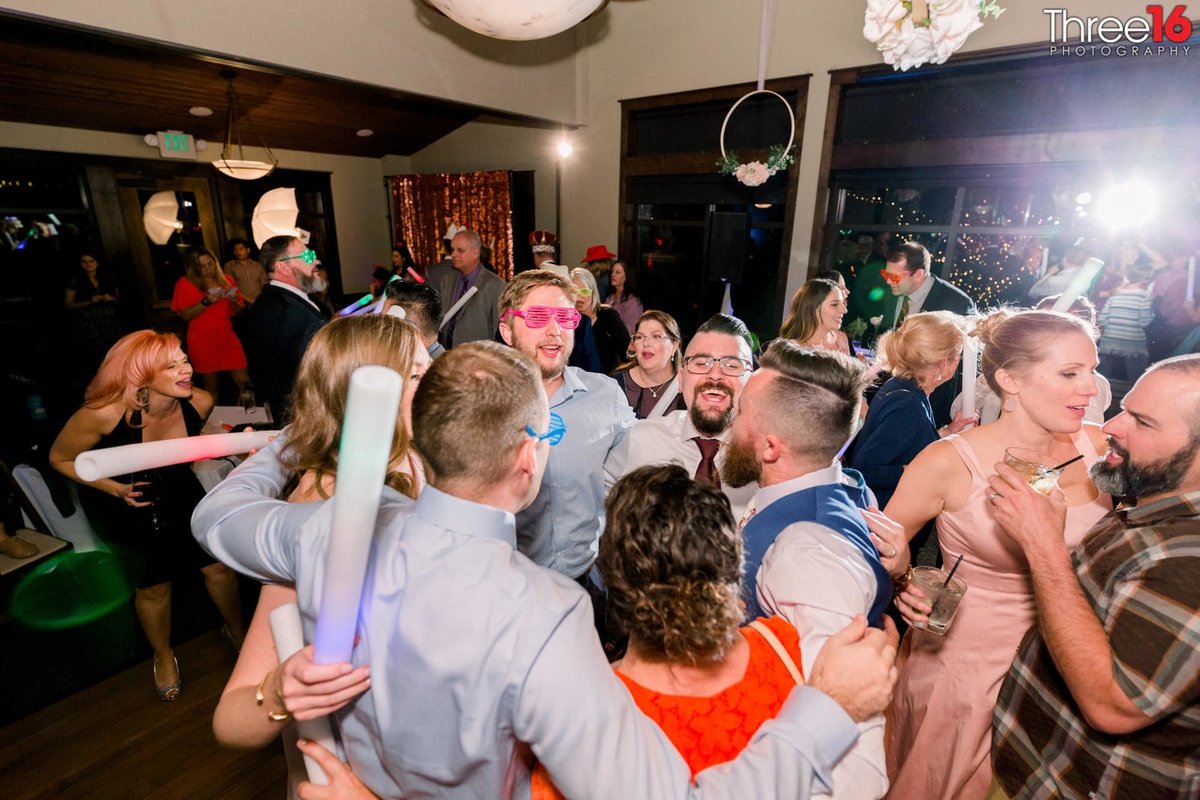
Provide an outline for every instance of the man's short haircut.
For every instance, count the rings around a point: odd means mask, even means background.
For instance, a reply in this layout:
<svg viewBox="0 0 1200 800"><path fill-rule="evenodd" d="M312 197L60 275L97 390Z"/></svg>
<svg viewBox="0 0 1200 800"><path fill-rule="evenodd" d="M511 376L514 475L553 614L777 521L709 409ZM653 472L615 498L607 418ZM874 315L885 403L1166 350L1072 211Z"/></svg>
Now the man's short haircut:
<svg viewBox="0 0 1200 800"><path fill-rule="evenodd" d="M1168 358L1153 364L1147 369L1143 376L1156 372L1162 371L1189 378L1200 384L1200 354L1192 353ZM1194 389L1189 391L1184 387L1180 387L1179 398L1192 397L1192 412L1190 420L1191 432L1191 441L1200 441L1200 395Z"/></svg>
<svg viewBox="0 0 1200 800"><path fill-rule="evenodd" d="M779 436L793 453L812 461L831 462L853 433L863 393L870 379L864 366L856 360L840 353L803 347L791 340L780 339L773 341L761 358L761 368L777 372L762 394L763 409L759 412L769 425L769 430Z"/></svg>
<svg viewBox="0 0 1200 800"><path fill-rule="evenodd" d="M248 249L251 249L246 239L238 237L228 240L228 247L231 253L238 244L244 246Z"/></svg>
<svg viewBox="0 0 1200 800"><path fill-rule="evenodd" d="M424 338L437 335L443 311L440 297L437 291L429 285L396 280L387 283L385 289L388 299L405 310L406 319L413 324Z"/></svg>
<svg viewBox="0 0 1200 800"><path fill-rule="evenodd" d="M474 229L464 229L457 232L467 238L469 247L480 250L482 255L482 241L480 236Z"/></svg>
<svg viewBox="0 0 1200 800"><path fill-rule="evenodd" d="M755 352L751 332L741 319L725 314L719 313L711 317L699 326L695 335L704 334L722 334L742 339L747 345L751 352Z"/></svg>
<svg viewBox="0 0 1200 800"><path fill-rule="evenodd" d="M907 269L911 272L922 269L928 272L931 266L931 254L923 245L915 241L908 241L889 248L886 258L887 263L904 259Z"/></svg>
<svg viewBox="0 0 1200 800"><path fill-rule="evenodd" d="M490 485L503 480L510 472L515 451L529 436L526 425L540 431L545 425L546 404L540 371L532 360L515 349L498 343L480 341L456 347L434 362L420 382L412 402L413 442L426 466L431 482L461 481L476 485Z"/></svg>
<svg viewBox="0 0 1200 800"><path fill-rule="evenodd" d="M287 250L296 237L287 235L273 236L264 242L259 251L259 260L264 269L268 274L273 273L275 265Z"/></svg>
<svg viewBox="0 0 1200 800"><path fill-rule="evenodd" d="M576 296L576 288L571 281L550 270L540 269L533 269L518 274L507 284L498 301L499 314L502 319L506 311L519 308L530 292L537 288L544 286L553 286L561 289L569 301L573 303Z"/></svg>

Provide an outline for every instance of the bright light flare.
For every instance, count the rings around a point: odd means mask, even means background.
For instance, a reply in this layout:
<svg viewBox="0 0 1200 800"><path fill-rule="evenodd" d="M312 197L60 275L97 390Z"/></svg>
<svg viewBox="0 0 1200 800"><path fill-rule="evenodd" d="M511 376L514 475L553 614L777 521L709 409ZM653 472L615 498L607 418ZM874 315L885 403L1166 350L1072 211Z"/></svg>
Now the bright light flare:
<svg viewBox="0 0 1200 800"><path fill-rule="evenodd" d="M559 157L563 159L569 158L573 153L573 147L570 142L564 139L565 140L560 141L556 147L557 152Z"/></svg>
<svg viewBox="0 0 1200 800"><path fill-rule="evenodd" d="M1096 203L1096 215L1104 225L1114 230L1136 228L1142 227L1154 217L1157 207L1157 196L1152 186L1144 181L1130 180L1111 185L1100 194Z"/></svg>

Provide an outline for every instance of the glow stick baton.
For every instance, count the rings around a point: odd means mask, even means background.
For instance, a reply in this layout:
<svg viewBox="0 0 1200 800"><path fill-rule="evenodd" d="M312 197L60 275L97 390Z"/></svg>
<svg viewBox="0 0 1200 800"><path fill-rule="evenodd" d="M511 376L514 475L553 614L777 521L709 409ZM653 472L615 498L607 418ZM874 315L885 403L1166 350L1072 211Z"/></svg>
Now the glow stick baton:
<svg viewBox="0 0 1200 800"><path fill-rule="evenodd" d="M269 615L270 626L280 664L292 655L302 649L304 645L301 615L297 603L289 603L275 608ZM337 745L333 737L331 726L327 717L320 717L305 721L296 721L298 736L314 741L332 753L338 754ZM328 779L318 763L306 755L304 759L308 779L315 784L328 785Z"/></svg>
<svg viewBox="0 0 1200 800"><path fill-rule="evenodd" d="M75 470L81 480L89 482L120 475L178 464L245 453L266 447L278 431L253 431L188 437L126 445L82 452L74 461Z"/></svg>
<svg viewBox="0 0 1200 800"><path fill-rule="evenodd" d="M438 329L444 328L447 324L478 291L478 287L472 285L464 294L445 314Z"/></svg>
<svg viewBox="0 0 1200 800"><path fill-rule="evenodd" d="M1194 301L1196 261L1196 256L1191 256L1188 261L1188 275L1187 279L1185 300L1190 301Z"/></svg>
<svg viewBox="0 0 1200 800"><path fill-rule="evenodd" d="M1090 257L1071 280L1067 288L1050 309L1057 312L1067 312L1077 298L1088 290L1097 275L1104 265L1103 261L1094 257Z"/></svg>
<svg viewBox="0 0 1200 800"><path fill-rule="evenodd" d="M424 284L425 280L411 267L407 267L406 270L407 272L417 283Z"/></svg>
<svg viewBox="0 0 1200 800"><path fill-rule="evenodd" d="M962 394L962 413L968 416L976 414L977 362L977 342L972 336L966 336L962 356L963 385Z"/></svg>
<svg viewBox="0 0 1200 800"><path fill-rule="evenodd" d="M316 626L314 661L321 664L349 662L351 658L363 584L392 443L392 424L399 412L402 384L400 375L387 367L368 365L356 369L351 377L342 429L333 506L332 533L326 554L324 580Z"/></svg>
<svg viewBox="0 0 1200 800"><path fill-rule="evenodd" d="M383 308L387 301L387 295L386 286L393 282L401 280L400 275L393 275L388 281L383 288L377 302L366 312L370 314L379 314L383 312Z"/></svg>
<svg viewBox="0 0 1200 800"><path fill-rule="evenodd" d="M1045 244L1042 248L1042 256L1040 268L1038 274L1039 279L1044 276L1048 268L1049 254L1049 245Z"/></svg>
<svg viewBox="0 0 1200 800"><path fill-rule="evenodd" d="M342 317L349 316L370 303L375 299L372 294L368 293L354 303L344 308L337 313Z"/></svg>

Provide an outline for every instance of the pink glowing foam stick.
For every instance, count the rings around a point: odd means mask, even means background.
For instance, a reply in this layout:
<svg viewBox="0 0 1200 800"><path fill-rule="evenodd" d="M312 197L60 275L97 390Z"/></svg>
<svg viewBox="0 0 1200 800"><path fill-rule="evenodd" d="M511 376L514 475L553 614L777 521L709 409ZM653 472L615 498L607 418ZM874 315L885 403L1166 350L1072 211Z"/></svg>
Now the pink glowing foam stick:
<svg viewBox="0 0 1200 800"><path fill-rule="evenodd" d="M399 412L402 384L401 375L386 367L370 365L357 368L351 377L342 429L332 516L332 531L326 555L324 581L316 624L314 661L320 665L351 661L361 596L386 470L390 457L394 422Z"/></svg>
<svg viewBox="0 0 1200 800"><path fill-rule="evenodd" d="M269 615L270 626L277 653L278 659L281 664L304 646L301 614L296 603L288 603L275 608ZM302 738L310 739L335 754L339 753L334 738L328 717L319 717L311 720L296 722L298 734ZM328 785L328 779L317 762L305 755L304 759L309 781L319 785Z"/></svg>
<svg viewBox="0 0 1200 800"><path fill-rule="evenodd" d="M406 269L408 273L412 276L414 280L418 283L424 284L425 280L411 267L407 267Z"/></svg>
<svg viewBox="0 0 1200 800"><path fill-rule="evenodd" d="M254 431L189 437L150 442L86 451L77 456L74 463L76 472L80 479L89 482L120 475L179 464L246 453L251 450L266 447L278 431Z"/></svg>

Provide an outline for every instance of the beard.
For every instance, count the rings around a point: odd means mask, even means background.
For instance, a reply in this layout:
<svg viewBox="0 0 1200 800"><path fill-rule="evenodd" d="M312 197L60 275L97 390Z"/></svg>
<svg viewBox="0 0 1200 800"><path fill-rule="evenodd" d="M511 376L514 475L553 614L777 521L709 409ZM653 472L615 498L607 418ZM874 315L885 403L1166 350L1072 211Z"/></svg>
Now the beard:
<svg viewBox="0 0 1200 800"><path fill-rule="evenodd" d="M692 423L698 432L706 436L713 437L717 436L724 432L732 422L735 414L732 391L723 384L701 384L696 387L693 393L693 399L689 414ZM723 411L713 410L706 412L701 410L699 406L699 396L702 392L711 390L719 391L725 394L729 399L729 407Z"/></svg>
<svg viewBox="0 0 1200 800"><path fill-rule="evenodd" d="M724 447L724 460L721 466L721 479L723 484L736 488L742 487L760 480L762 467L750 445L734 438Z"/></svg>
<svg viewBox="0 0 1200 800"><path fill-rule="evenodd" d="M317 291L317 284L315 275L307 275L297 270L292 273L296 279L298 288L306 294L311 294Z"/></svg>
<svg viewBox="0 0 1200 800"><path fill-rule="evenodd" d="M1118 445L1110 438L1108 444L1110 449L1123 459L1115 466L1100 460L1089 469L1089 475L1097 488L1115 497L1128 498L1148 497L1168 493L1177 489L1200 449L1200 437L1196 437L1170 457L1146 464L1132 464L1129 459L1129 452Z"/></svg>

